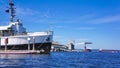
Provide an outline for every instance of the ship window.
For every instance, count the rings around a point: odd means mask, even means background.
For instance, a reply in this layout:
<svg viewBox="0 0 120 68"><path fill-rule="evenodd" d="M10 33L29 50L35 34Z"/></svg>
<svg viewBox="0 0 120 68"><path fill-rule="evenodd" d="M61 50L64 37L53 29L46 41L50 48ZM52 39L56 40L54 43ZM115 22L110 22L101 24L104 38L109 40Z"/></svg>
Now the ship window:
<svg viewBox="0 0 120 68"><path fill-rule="evenodd" d="M50 37L49 36L46 40L46 41L50 41Z"/></svg>
<svg viewBox="0 0 120 68"><path fill-rule="evenodd" d="M10 26L8 29L12 29Z"/></svg>

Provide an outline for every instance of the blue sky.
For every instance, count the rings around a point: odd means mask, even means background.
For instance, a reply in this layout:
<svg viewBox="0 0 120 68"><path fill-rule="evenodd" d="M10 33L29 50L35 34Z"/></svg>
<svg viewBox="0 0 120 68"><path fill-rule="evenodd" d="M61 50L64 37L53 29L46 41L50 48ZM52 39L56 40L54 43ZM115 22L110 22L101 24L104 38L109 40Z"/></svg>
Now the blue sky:
<svg viewBox="0 0 120 68"><path fill-rule="evenodd" d="M15 0L15 4L17 9L17 18L20 18L27 29L27 31L31 32L38 31L46 31L50 29L50 24L52 24L52 28L54 32L54 41L57 41L63 44L67 44L70 40L75 40L76 45L75 48L80 49L78 48L83 48L83 45L78 43L86 41L91 42L93 42L93 44L87 46L90 48L97 49L101 48L104 49L120 49L120 8L120 0ZM0 0L0 25L4 25L8 23L9 18L9 14L5 13L4 11L6 8L8 2L6 1L8 0Z"/></svg>

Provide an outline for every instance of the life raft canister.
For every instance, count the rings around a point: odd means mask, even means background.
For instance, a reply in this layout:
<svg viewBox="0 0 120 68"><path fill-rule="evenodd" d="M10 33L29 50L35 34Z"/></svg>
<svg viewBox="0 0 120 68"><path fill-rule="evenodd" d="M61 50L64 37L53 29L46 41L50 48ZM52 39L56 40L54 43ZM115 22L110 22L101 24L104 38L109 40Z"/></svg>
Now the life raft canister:
<svg viewBox="0 0 120 68"><path fill-rule="evenodd" d="M5 44L8 44L8 38L5 38Z"/></svg>

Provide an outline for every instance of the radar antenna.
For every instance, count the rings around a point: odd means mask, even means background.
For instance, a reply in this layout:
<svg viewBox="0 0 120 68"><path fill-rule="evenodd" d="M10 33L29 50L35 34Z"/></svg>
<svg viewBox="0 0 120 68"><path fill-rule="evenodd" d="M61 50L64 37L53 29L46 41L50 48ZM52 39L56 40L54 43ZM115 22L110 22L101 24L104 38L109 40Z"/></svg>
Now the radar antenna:
<svg viewBox="0 0 120 68"><path fill-rule="evenodd" d="M10 21L13 22L14 22L14 17L16 16L15 11L16 7L15 9L13 0L9 0L9 6L7 10L5 11L8 13L10 13Z"/></svg>

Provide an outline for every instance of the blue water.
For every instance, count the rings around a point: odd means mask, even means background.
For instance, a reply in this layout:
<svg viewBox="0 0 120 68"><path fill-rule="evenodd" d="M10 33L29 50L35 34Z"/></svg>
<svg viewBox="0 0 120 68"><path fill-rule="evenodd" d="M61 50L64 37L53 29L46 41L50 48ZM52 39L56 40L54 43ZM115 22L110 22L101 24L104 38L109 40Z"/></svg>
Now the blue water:
<svg viewBox="0 0 120 68"><path fill-rule="evenodd" d="M120 68L120 53L115 53L99 52L53 52L49 55L42 54L30 54L22 55L18 54L20 55L15 54L7 55L0 55L0 68Z"/></svg>

